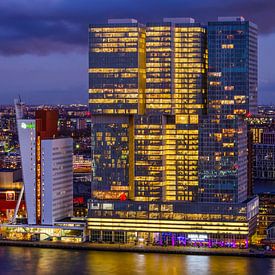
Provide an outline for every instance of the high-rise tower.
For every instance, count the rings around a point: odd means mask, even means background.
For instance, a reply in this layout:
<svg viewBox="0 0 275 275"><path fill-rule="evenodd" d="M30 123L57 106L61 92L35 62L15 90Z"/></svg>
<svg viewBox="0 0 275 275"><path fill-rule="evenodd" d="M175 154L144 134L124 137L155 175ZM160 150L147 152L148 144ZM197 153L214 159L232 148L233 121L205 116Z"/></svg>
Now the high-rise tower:
<svg viewBox="0 0 275 275"><path fill-rule="evenodd" d="M246 128L239 115L246 113L242 109L252 112L255 104L255 74L256 58L245 51L247 36L236 36L229 34L230 43L224 42L219 45L220 37L213 44L211 26L217 23L209 23L209 37L206 28L191 18L166 18L160 23L149 23L143 26L132 19L110 20L108 24L90 25L89 32L90 39L89 68L89 101L92 118L92 150L93 166L92 197L89 207L88 224L92 239L122 238L129 240L139 234L145 237L162 239L165 234L182 236L186 239L191 239L194 235L205 240L220 239L238 239L244 241L253 230L257 209L257 198L246 201L247 168L246 141ZM249 70L238 80L234 72ZM220 32L221 38L227 30ZM243 85L252 88L247 90ZM245 97L247 101L239 101Z"/></svg>
<svg viewBox="0 0 275 275"><path fill-rule="evenodd" d="M247 21L242 17L219 17L218 21L208 23L208 46L209 56L208 85L207 99L208 105L207 110L208 114L201 125L200 152L200 163L199 167L200 181L200 201L211 202L242 202L247 198L248 162L247 149L248 151L248 138L246 126L244 122L244 117L248 115L257 113L257 26L251 22Z"/></svg>
<svg viewBox="0 0 275 275"><path fill-rule="evenodd" d="M257 114L257 87L258 83L257 60L257 27L254 23L247 21L242 17L219 17L218 21L208 23L208 38L209 60L208 85L208 110L209 114L216 114L227 116L231 115L248 114Z"/></svg>
<svg viewBox="0 0 275 275"><path fill-rule="evenodd" d="M191 18L166 18L163 23L154 23L143 26L132 20L112 20L106 25L90 25L90 110L92 114L93 125L92 129L94 165L93 195L97 198L118 198L122 191L127 197L137 201L172 200L196 200L198 184L197 164L198 160L198 131L199 115L205 113L206 103L206 77L207 63L206 30Z"/></svg>
<svg viewBox="0 0 275 275"><path fill-rule="evenodd" d="M143 114L145 105L145 28L132 18L128 20L109 20L109 24L95 25L90 25L89 38L90 36L89 71L89 101L90 111L92 115L92 143L93 165L93 196L97 198L116 199L122 192L128 195L129 191L129 182L133 182L133 158L134 148L133 131L134 115Z"/></svg>

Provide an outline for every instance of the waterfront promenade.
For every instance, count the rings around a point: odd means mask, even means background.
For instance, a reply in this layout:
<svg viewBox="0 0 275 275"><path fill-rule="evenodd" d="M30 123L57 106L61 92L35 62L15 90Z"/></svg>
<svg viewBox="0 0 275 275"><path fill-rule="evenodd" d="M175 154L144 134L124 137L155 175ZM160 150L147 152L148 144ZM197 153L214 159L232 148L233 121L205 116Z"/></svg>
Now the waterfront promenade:
<svg viewBox="0 0 275 275"><path fill-rule="evenodd" d="M199 248L195 247L161 246L152 246L125 244L108 244L84 243L55 242L43 241L22 241L0 240L0 246L11 246L34 247L44 248L61 249L88 250L103 251L129 252L146 253L161 253L174 254L197 255L206 255L229 256L258 257L270 257L275 258L275 251L262 251L250 249L226 248L209 248L201 247Z"/></svg>

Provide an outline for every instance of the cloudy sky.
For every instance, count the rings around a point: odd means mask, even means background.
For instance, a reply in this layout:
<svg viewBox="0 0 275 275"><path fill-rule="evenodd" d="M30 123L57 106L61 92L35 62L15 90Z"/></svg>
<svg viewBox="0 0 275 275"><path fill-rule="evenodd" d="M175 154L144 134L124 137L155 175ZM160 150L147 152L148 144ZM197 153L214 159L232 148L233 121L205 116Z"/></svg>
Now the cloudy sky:
<svg viewBox="0 0 275 275"><path fill-rule="evenodd" d="M25 102L37 104L42 103L87 103L87 91L88 77L87 73L88 59L88 48L87 44L88 34L88 24L104 22L109 18L135 18L142 22L159 21L164 17L192 17L203 23L214 20L219 16L229 16L240 15L255 22L259 27L259 103L275 103L275 0L270 0L0 0L0 104L11 104L14 97L20 94Z"/></svg>

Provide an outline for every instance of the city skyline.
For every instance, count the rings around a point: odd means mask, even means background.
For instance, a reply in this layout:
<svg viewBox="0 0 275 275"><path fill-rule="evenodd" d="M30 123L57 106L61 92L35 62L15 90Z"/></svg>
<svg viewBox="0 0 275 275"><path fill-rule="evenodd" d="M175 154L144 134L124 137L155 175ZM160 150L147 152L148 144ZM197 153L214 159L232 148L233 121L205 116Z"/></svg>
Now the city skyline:
<svg viewBox="0 0 275 275"><path fill-rule="evenodd" d="M5 264L3 272L40 273L46 265L48 273L56 273L61 265L66 274L106 273L115 274L155 273L162 274L210 274L217 272L245 274L275 273L275 265L263 258L275 258L275 53L273 49L275 42L275 0L133 0L0 0L0 244ZM124 252L126 265L112 262L114 253ZM173 254L184 264L177 266L171 255L165 255L165 267L161 262L160 253ZM71 261L74 257L72 249L81 253L81 260ZM212 262L215 256L222 256L222 266ZM55 255L55 249L62 249L63 255ZM110 258L99 255L104 251L110 254ZM23 257L18 246L25 247ZM38 250L32 255L31 246ZM246 257L250 262L241 265ZM41 254L38 248L47 248ZM149 252L151 259L144 257ZM12 246L12 254L7 246Z"/></svg>
<svg viewBox="0 0 275 275"><path fill-rule="evenodd" d="M14 0L12 6L10 1L2 1L0 7L2 11L0 37L1 42L0 49L1 76L0 93L0 103L5 104L12 104L13 98L20 94L25 102L32 104L87 103L88 80L87 76L88 64L87 30L89 22L105 22L109 18L136 18L139 22L144 23L151 21L161 22L163 17L184 17L189 16L194 17L196 21L205 23L216 20L218 15L242 15L248 19L254 21L259 27L259 104L274 104L275 82L272 77L274 70L272 47L275 40L275 23L271 14L274 3L268 0L264 1L228 1L222 4L214 0L192 3L188 1L181 3L177 1L159 1L156 9L156 1L145 2L141 1L136 2L132 1L121 0L110 3L106 1L93 1L93 3L83 0L73 4L63 1L50 1L38 0L30 5L27 1L20 1ZM154 13L149 12L154 8Z"/></svg>

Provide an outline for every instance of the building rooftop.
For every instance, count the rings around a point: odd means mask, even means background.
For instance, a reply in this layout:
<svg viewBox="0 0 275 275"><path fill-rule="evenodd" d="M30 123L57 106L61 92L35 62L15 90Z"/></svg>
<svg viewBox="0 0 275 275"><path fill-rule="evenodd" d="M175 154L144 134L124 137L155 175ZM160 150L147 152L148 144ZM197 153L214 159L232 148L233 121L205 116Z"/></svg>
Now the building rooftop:
<svg viewBox="0 0 275 275"><path fill-rule="evenodd" d="M176 18L163 18L163 22L179 23L195 23L195 19L188 17L178 17Z"/></svg>
<svg viewBox="0 0 275 275"><path fill-rule="evenodd" d="M223 22L228 22L237 21L241 21L241 22L245 21L245 18L241 16L232 16L228 17L228 16L226 17L218 17L218 21Z"/></svg>
<svg viewBox="0 0 275 275"><path fill-rule="evenodd" d="M134 24L139 22L135 19L129 18L125 18L123 19L108 19L108 24L127 24L132 23Z"/></svg>

